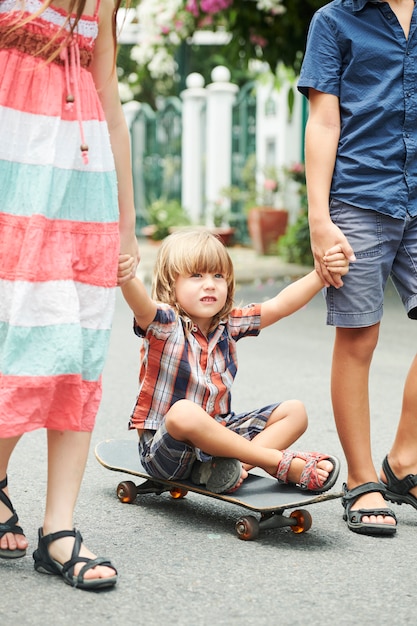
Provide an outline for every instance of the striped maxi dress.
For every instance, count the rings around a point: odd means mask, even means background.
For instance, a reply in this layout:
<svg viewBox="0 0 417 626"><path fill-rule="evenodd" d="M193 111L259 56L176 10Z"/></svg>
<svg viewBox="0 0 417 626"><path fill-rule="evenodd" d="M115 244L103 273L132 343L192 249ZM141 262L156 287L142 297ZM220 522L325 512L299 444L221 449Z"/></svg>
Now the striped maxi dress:
<svg viewBox="0 0 417 626"><path fill-rule="evenodd" d="M39 0L0 0L0 438L12 437L39 428L80 431L92 431L101 398L101 376L107 351L114 306L119 245L117 182L107 125L91 74L88 69L98 31L98 3L94 16L83 16L72 39L53 62L46 61L51 52L41 50L65 22L66 12L51 6L40 16L16 28L14 20L37 12L42 5Z"/></svg>

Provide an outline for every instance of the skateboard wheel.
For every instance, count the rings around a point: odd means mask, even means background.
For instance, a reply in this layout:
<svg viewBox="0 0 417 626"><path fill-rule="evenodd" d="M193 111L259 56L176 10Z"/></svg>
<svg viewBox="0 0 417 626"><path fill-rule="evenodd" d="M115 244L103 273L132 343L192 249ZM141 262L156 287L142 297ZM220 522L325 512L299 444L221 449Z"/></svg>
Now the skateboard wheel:
<svg viewBox="0 0 417 626"><path fill-rule="evenodd" d="M298 534L306 532L311 528L312 522L312 516L308 511L303 509L291 511L290 518L295 519L295 524L292 524L291 527L292 532Z"/></svg>
<svg viewBox="0 0 417 626"><path fill-rule="evenodd" d="M252 516L246 516L241 518L236 522L235 529L237 534L239 538L246 541L251 540L255 540L259 535L259 523L256 517Z"/></svg>
<svg viewBox="0 0 417 626"><path fill-rule="evenodd" d="M132 503L136 498L137 493L137 489L135 483L131 481L122 481L118 486L116 492L118 499L123 503Z"/></svg>
<svg viewBox="0 0 417 626"><path fill-rule="evenodd" d="M170 490L170 494L172 498L177 499L181 499L185 497L188 493L188 490L175 487Z"/></svg>

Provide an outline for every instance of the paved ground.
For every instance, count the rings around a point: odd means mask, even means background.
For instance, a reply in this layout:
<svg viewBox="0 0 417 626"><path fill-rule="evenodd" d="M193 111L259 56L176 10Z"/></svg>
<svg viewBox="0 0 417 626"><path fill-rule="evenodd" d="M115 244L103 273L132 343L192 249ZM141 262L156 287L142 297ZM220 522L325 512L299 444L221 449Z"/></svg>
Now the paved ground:
<svg viewBox="0 0 417 626"><path fill-rule="evenodd" d="M119 568L120 580L115 590L99 594L73 590L59 579L35 573L31 556L43 510L46 472L45 433L41 431L26 435L19 443L10 468L10 485L15 505L30 542L28 556L16 563L0 560L0 626L76 626L124 626L172 624L176 626L305 626L357 626L404 626L415 623L415 591L417 580L415 557L417 512L410 507L395 507L401 525L395 538L364 537L348 532L342 519L340 499L312 506L313 526L306 535L295 535L287 529L265 531L256 542L242 542L234 535L234 524L242 509L192 494L177 502L167 496L144 496L131 505L123 505L116 499L115 488L123 476L106 470L94 458L93 445L105 438L135 438L125 428L137 391L139 340L131 333L132 317L119 293L108 361L104 373L104 392L75 520L90 548L111 557ZM311 424L299 443L300 449L321 449L340 456L343 468L336 486L339 490L347 472L334 424L329 395L329 376L333 331L324 325L325 307L320 294L309 305L295 315L262 332L259 338L238 342L240 366L232 400L237 411L266 404L277 399L297 397L305 401ZM405 318L399 299L389 290L379 346L375 356L371 382L374 460L377 467L390 447L400 407L403 381L416 347L416 325ZM244 302L262 301L284 286L282 282L256 282L239 285L237 297ZM275 259L267 259L272 268L280 263ZM149 261L146 248L142 249L144 260Z"/></svg>

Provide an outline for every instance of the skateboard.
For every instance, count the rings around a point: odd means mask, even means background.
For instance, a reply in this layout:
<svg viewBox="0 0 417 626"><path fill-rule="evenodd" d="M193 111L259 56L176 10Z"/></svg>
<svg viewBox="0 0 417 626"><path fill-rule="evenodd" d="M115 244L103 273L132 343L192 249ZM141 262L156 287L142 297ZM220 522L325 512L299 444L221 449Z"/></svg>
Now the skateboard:
<svg viewBox="0 0 417 626"><path fill-rule="evenodd" d="M151 494L161 495L167 491L174 499L181 499L191 492L217 499L232 504L237 505L258 514L241 516L235 523L235 532L241 540L253 540L257 538L261 529L290 527L293 533L304 533L310 529L312 522L311 514L302 507L342 497L342 492L327 492L320 494L305 492L293 486L279 484L276 479L251 472L240 488L232 493L217 494L206 490L203 485L197 485L187 480L171 480L152 477L145 471L140 462L137 442L133 440L105 440L95 446L95 455L100 464L110 470L124 473L144 479L139 485L126 479L118 484L116 492L118 499L124 503L133 503L138 495ZM292 511L289 515L283 515L287 509Z"/></svg>

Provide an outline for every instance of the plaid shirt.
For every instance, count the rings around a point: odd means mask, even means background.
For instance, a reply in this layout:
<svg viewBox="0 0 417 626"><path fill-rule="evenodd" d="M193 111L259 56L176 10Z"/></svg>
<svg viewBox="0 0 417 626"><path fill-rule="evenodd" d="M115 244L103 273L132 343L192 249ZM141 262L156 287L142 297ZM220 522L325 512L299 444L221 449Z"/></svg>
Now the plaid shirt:
<svg viewBox="0 0 417 626"><path fill-rule="evenodd" d="M233 309L227 320L222 322L207 338L196 327L186 335L183 319L177 317L171 306L159 304L155 318L145 333L134 322L134 333L143 339L139 380L139 393L129 424L130 428L157 430L170 407L179 399L187 399L198 404L213 417L230 414L231 388L237 372L237 359L236 342L241 338L247 336L257 336L260 331L260 303Z"/></svg>

